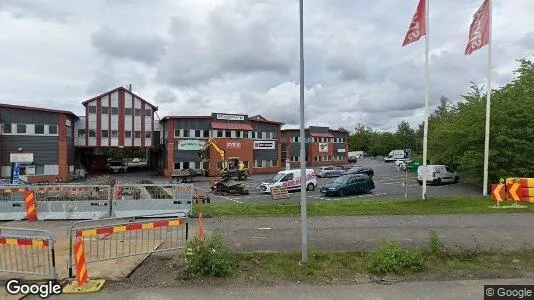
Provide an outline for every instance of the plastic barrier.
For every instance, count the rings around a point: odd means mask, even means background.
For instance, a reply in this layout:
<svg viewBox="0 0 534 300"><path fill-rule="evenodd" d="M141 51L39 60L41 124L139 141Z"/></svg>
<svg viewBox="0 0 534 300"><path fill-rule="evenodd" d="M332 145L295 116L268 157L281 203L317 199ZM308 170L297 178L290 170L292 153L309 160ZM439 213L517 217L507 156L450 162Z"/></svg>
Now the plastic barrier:
<svg viewBox="0 0 534 300"><path fill-rule="evenodd" d="M25 208L25 194L27 190L27 187L21 186L15 186L11 187L6 187L0 188L0 221L9 221L14 220L18 221L27 218L27 212Z"/></svg>
<svg viewBox="0 0 534 300"><path fill-rule="evenodd" d="M48 279L57 280L57 275L55 261L54 237L49 231L19 228L4 227L0 227L0 273L26 274L35 275L42 279Z"/></svg>

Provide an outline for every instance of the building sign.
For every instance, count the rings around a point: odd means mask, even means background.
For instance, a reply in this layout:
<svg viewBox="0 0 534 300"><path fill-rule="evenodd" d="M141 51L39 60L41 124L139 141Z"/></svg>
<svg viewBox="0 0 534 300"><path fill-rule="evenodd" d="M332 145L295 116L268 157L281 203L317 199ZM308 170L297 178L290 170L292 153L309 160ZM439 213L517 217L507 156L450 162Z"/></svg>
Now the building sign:
<svg viewBox="0 0 534 300"><path fill-rule="evenodd" d="M221 114L216 114L216 119L218 120L222 120L239 121L243 121L245 120L245 116L243 115L239 115Z"/></svg>
<svg viewBox="0 0 534 300"><path fill-rule="evenodd" d="M241 149L241 142L239 141L227 141L226 144L226 149Z"/></svg>
<svg viewBox="0 0 534 300"><path fill-rule="evenodd" d="M319 143L319 152L328 152L328 143Z"/></svg>
<svg viewBox="0 0 534 300"><path fill-rule="evenodd" d="M10 162L12 163L16 162L23 163L32 163L33 161L33 153L10 153Z"/></svg>
<svg viewBox="0 0 534 300"><path fill-rule="evenodd" d="M177 144L177 149L180 150L190 150L188 151L195 150L201 150L204 144L204 141L202 140L179 140L179 141Z"/></svg>
<svg viewBox="0 0 534 300"><path fill-rule="evenodd" d="M35 165L27 165L25 169L26 173L26 175L35 175Z"/></svg>
<svg viewBox="0 0 534 300"><path fill-rule="evenodd" d="M254 141L253 149L275 149L275 141Z"/></svg>
<svg viewBox="0 0 534 300"><path fill-rule="evenodd" d="M346 149L342 148L344 149L339 148L341 149L338 149L338 153L345 153L346 151Z"/></svg>
<svg viewBox="0 0 534 300"><path fill-rule="evenodd" d="M20 174L20 163L16 162L14 162L13 164L12 162L12 166L11 183L14 184L19 184Z"/></svg>

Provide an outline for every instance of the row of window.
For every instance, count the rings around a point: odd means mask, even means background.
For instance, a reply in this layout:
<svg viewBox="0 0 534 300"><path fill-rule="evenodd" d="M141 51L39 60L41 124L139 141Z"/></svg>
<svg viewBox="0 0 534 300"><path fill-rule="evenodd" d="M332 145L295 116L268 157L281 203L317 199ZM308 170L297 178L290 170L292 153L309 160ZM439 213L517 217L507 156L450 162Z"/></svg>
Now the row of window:
<svg viewBox="0 0 534 300"><path fill-rule="evenodd" d="M340 161L344 160L344 156L320 156L318 157L314 157L314 161Z"/></svg>
<svg viewBox="0 0 534 300"><path fill-rule="evenodd" d="M118 136L118 130L102 130L101 133L101 137L103 138L107 138L111 136L111 138L117 138ZM76 135L80 138L84 138L86 133L86 129L79 129L78 131L78 135ZM96 137L96 130L90 129L88 132L89 137L93 138ZM141 138L141 131L134 131L134 138ZM125 131L125 138L131 138L132 136L132 131ZM145 139L146 137L148 139L152 137L152 132L150 131L145 131Z"/></svg>
<svg viewBox="0 0 534 300"><path fill-rule="evenodd" d="M102 106L101 109L101 113L104 114L109 114L111 111L111 115L118 115L119 109L118 107L112 107ZM132 115L133 112L136 116L141 116L142 114L142 109L138 108L132 109L134 108L131 108L125 107L125 111L124 114L127 115ZM89 114L96 114L97 112L97 106L93 105L89 105L91 106L88 106L88 110ZM151 117L152 115L152 110L150 109L145 109L145 117Z"/></svg>
<svg viewBox="0 0 534 300"><path fill-rule="evenodd" d="M35 135L43 134L58 135L58 125L29 124L16 124L6 123L2 125L2 132L6 134L37 134Z"/></svg>
<svg viewBox="0 0 534 300"><path fill-rule="evenodd" d="M309 137L305 139L307 143L311 142L320 143L343 143L345 142L345 138L331 138L319 137L315 137L311 138ZM295 137L290 137L290 141L293 143L299 143L300 139L300 137L298 136L293 136ZM286 142L286 138L282 138L282 142Z"/></svg>
<svg viewBox="0 0 534 300"><path fill-rule="evenodd" d="M208 162L202 163L204 164L197 162L174 162L174 169L195 169L195 167L197 167L201 169L208 169L209 167ZM278 161L276 160L254 160L254 168L278 167ZM242 161L245 167L245 168L249 168L249 162L247 161ZM218 166L216 166L220 169L222 165L220 161L218 161Z"/></svg>
<svg viewBox="0 0 534 300"><path fill-rule="evenodd" d="M254 160L254 167L257 168L275 167L277 167L277 160Z"/></svg>
<svg viewBox="0 0 534 300"><path fill-rule="evenodd" d="M175 129L175 138L206 138L210 137L229 138L240 138L263 139L274 139L275 137L274 132L259 132L249 131L227 130L199 130L179 129Z"/></svg>

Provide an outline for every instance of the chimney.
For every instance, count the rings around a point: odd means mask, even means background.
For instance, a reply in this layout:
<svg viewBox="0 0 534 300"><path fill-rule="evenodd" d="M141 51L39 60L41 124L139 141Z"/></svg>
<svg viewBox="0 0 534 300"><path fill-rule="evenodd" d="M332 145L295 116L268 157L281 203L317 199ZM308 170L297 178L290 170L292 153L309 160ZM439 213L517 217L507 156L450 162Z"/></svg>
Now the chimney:
<svg viewBox="0 0 534 300"><path fill-rule="evenodd" d="M128 89L131 93L132 89L132 84L129 84L129 87Z"/></svg>

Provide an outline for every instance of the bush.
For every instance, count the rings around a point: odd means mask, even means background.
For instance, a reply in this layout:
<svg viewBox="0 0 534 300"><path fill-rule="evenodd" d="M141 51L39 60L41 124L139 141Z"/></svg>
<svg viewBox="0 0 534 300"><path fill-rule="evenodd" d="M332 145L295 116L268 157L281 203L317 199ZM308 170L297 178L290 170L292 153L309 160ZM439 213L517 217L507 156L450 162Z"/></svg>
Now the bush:
<svg viewBox="0 0 534 300"><path fill-rule="evenodd" d="M446 254L442 243L440 239L435 231L431 231L429 239L429 242L426 249L428 253L438 256L442 256Z"/></svg>
<svg viewBox="0 0 534 300"><path fill-rule="evenodd" d="M421 253L417 251L402 249L399 244L393 241L386 240L382 242L376 250L371 251L365 255L366 265L369 272L374 275L385 275L391 273L399 275L411 272L421 271L423 268L423 262Z"/></svg>
<svg viewBox="0 0 534 300"><path fill-rule="evenodd" d="M188 244L187 250L186 267L186 274L193 277L198 276L225 277L230 276L234 269L235 263L230 253L222 244L222 239L220 235L216 234L201 241L198 236L194 236Z"/></svg>

